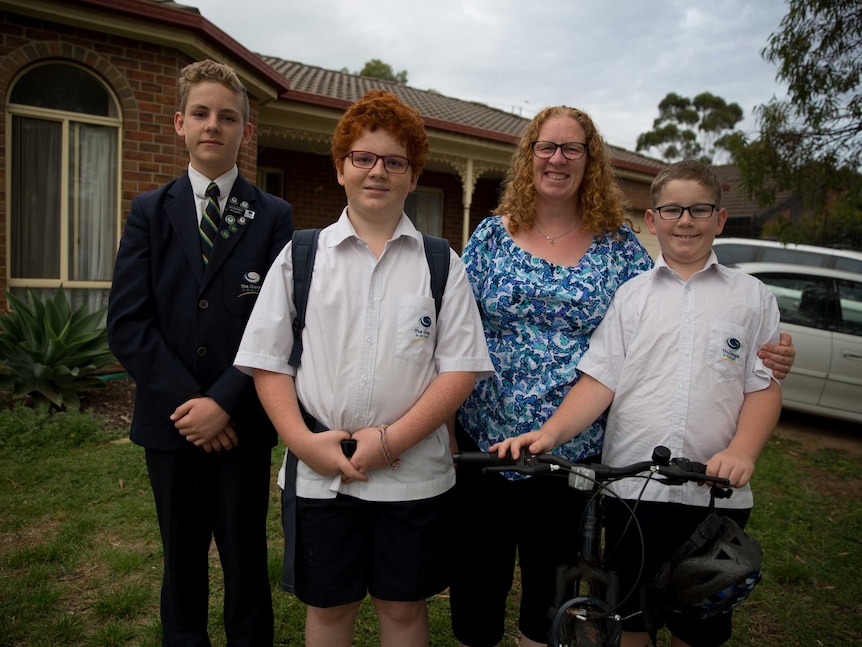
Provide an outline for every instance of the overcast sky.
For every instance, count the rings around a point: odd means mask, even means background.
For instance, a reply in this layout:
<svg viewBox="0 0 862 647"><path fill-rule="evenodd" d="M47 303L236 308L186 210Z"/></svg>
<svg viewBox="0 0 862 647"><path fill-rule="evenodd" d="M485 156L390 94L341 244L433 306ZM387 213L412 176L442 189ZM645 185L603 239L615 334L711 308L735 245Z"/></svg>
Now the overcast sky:
<svg viewBox="0 0 862 647"><path fill-rule="evenodd" d="M775 78L776 68L759 55L787 11L786 0L423 0L179 0L198 8L204 17L253 52L336 70L358 71L374 57L389 63L396 72L406 69L410 86L485 104L531 117L544 106L566 104L588 111L609 143L635 151L637 135L651 129L661 100L671 91L690 98L707 91L740 105L746 116L740 127L747 132L755 131L754 107L786 94Z"/></svg>

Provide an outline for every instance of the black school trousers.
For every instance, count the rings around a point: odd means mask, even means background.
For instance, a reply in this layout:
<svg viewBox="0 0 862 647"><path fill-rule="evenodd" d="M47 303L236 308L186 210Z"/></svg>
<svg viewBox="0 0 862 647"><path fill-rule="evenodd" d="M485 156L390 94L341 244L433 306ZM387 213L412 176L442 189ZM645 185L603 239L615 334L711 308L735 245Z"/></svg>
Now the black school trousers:
<svg viewBox="0 0 862 647"><path fill-rule="evenodd" d="M187 448L175 451L146 450L146 460L157 511L164 553L164 569L160 607L164 647L209 647L207 620L209 604L209 549L214 537L225 581L224 622L228 645L239 647L271 647L273 643L273 613L267 561L266 521L269 498L271 448L239 445L231 450L207 452L190 444Z"/></svg>

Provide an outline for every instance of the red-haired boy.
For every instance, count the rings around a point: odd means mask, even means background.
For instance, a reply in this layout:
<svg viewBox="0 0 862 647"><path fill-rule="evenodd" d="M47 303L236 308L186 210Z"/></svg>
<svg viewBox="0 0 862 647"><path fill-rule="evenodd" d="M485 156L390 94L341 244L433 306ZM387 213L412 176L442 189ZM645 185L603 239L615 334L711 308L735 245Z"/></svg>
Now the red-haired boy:
<svg viewBox="0 0 862 647"><path fill-rule="evenodd" d="M492 370L477 308L460 258L450 249L449 274L440 312L436 317L422 237L404 212L406 197L415 188L427 156L427 137L420 115L390 92L375 90L367 93L342 116L331 143L338 181L345 189L348 204L337 221L320 232L302 336L303 358L297 370L288 364L294 339L290 324L295 314L291 245L276 259L248 325L236 359L237 366L253 373L259 395L281 438L296 458L296 509L295 594L307 604L306 645L351 646L355 618L363 597L370 593L379 619L382 646L405 647L428 645L426 599L447 587L450 491L455 481L446 424L480 378ZM303 419L299 403L318 423L314 434ZM356 440L355 453L349 458L342 450L342 440Z"/></svg>

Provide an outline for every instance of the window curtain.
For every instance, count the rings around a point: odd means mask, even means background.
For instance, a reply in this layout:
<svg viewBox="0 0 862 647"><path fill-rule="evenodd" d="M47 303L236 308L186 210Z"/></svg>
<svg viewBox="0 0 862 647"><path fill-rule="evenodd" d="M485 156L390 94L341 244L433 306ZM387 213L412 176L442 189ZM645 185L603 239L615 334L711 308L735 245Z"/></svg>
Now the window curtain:
<svg viewBox="0 0 862 647"><path fill-rule="evenodd" d="M12 154L10 212L11 234L11 277L16 278L60 278L60 272L61 150L62 125L58 122L13 116L12 125Z"/></svg>
<svg viewBox="0 0 862 647"><path fill-rule="evenodd" d="M422 191L415 191L409 195L405 205L405 211L419 231L432 235L442 236L442 195L436 192Z"/></svg>
<svg viewBox="0 0 862 647"><path fill-rule="evenodd" d="M69 225L69 277L74 280L94 281L99 280L111 280L116 249L116 179L118 142L116 129L88 124L74 124L70 131L70 154L73 158L70 165L70 182L74 184L70 192ZM103 307L105 290L88 290L86 299L91 311Z"/></svg>

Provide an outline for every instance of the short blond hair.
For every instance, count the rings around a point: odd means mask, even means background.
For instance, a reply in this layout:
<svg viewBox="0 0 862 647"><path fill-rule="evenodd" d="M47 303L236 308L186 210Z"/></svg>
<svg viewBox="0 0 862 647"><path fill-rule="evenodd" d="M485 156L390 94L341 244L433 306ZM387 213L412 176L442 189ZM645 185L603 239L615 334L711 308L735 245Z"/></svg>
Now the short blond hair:
<svg viewBox="0 0 862 647"><path fill-rule="evenodd" d="M204 82L214 82L219 83L234 92L240 99L243 126L249 123L250 115L249 98L245 87L231 66L208 59L189 64L182 68L178 81L178 92L180 99L180 113L185 114L189 94L192 87Z"/></svg>

